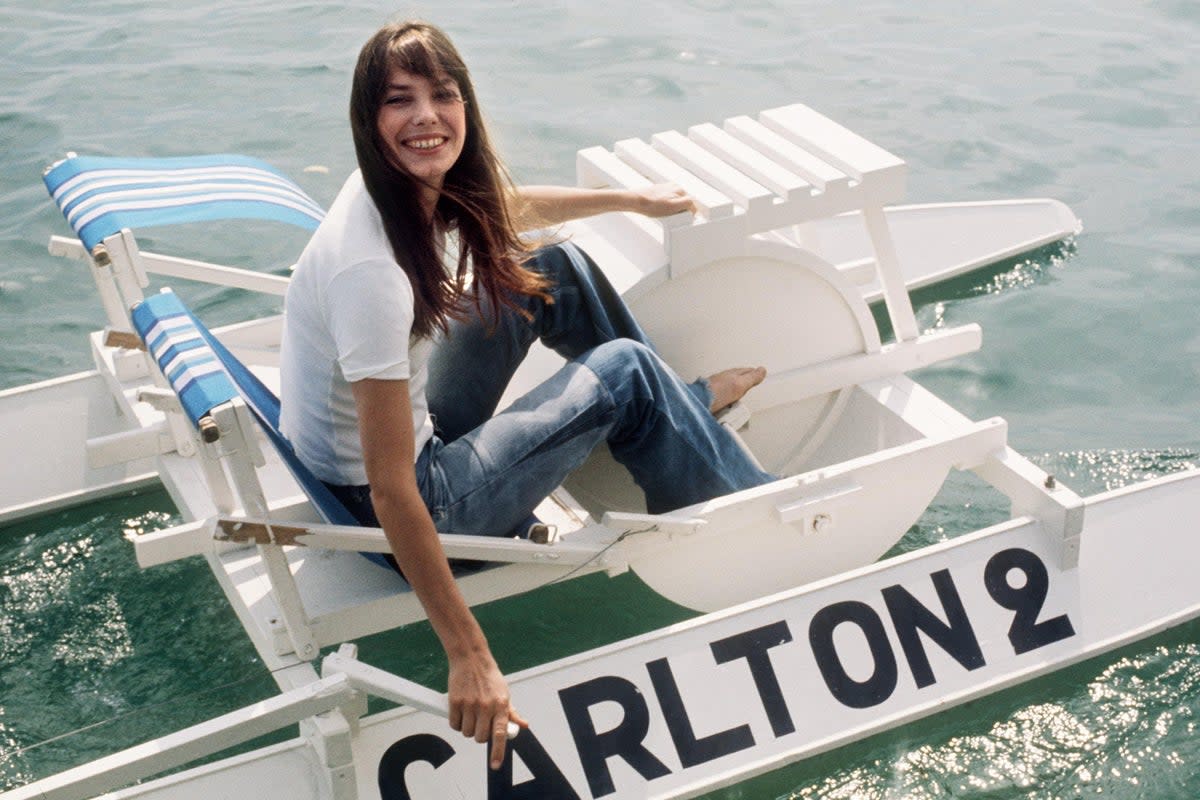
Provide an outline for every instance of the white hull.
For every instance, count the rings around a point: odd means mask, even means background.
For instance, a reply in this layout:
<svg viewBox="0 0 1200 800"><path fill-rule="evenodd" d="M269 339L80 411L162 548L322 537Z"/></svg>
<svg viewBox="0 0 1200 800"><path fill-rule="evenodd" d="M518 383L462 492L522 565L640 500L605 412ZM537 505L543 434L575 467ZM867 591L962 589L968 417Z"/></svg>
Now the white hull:
<svg viewBox="0 0 1200 800"><path fill-rule="evenodd" d="M523 763L503 778L537 797L688 798L894 727L1086 659L1200 615L1192 577L1197 545L1193 533L1200 524L1200 473L1190 471L1088 498L1078 567L1063 568L1059 543L1035 521L1021 518L859 570L510 676L515 701L532 724L512 745ZM377 797L376 767L393 746L392 759L413 762L406 783L413 799L510 796L494 786L488 795L484 747L449 734L443 719L406 708L363 718L349 741L354 759L332 772L356 783L359 798ZM323 778L308 745L301 739L120 792L120 798L322 797ZM913 632L914 609L923 607L949 627L940 641ZM6 798L40 797L20 789ZM36 788L55 798L52 782Z"/></svg>
<svg viewBox="0 0 1200 800"><path fill-rule="evenodd" d="M23 456L11 461L0 490L0 524L111 495L126 493L159 482L154 462L146 459L95 469L88 465L86 443L89 439L119 432L127 427L117 412L110 389L98 371L93 370L0 392L0 436L10 450Z"/></svg>

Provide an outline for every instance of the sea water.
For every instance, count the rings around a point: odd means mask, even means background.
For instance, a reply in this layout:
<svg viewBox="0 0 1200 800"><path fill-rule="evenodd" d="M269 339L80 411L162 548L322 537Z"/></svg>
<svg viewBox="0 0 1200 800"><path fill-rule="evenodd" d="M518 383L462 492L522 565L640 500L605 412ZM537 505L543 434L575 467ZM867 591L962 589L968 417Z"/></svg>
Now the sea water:
<svg viewBox="0 0 1200 800"><path fill-rule="evenodd" d="M918 298L921 328L980 322L986 334L982 351L921 372L918 379L975 419L1004 415L1013 444L1083 495L1195 465L1199 461L1200 147L1200 5L1186 0L1053 0L1042 4L931 2L788 3L783 0L635 0L381 5L361 2L47 0L0 5L0 390L89 367L85 335L103 322L83 266L46 255L46 240L67 229L40 186L41 169L67 152L143 157L234 151L264 158L293 176L325 206L353 165L346 113L349 73L361 42L389 16L423 17L448 28L474 71L481 102L513 174L525 182L571 182L576 149L803 101L897 153L910 163L909 199L918 202L1048 196L1066 201L1086 226L1074 243L1042 250ZM151 491L0 528L0 788L13 786L269 696L275 689L201 559L138 572L122 532L160 528L179 520L164 492ZM1190 799L1199 795L1200 625L1190 624L1009 691L715 793L718 798L1148 797ZM506 671L517 670L688 617L627 577L589 578L483 608L478 612ZM304 243L302 233L236 228L146 233L143 247L282 272ZM1002 517L1002 505L974 500L959 479L896 548L905 551L972 530ZM363 658L438 687L445 679L439 648L425 625L363 641ZM193 285L188 298L212 325L278 310L278 301ZM2 449L0 480L20 469L23 453Z"/></svg>

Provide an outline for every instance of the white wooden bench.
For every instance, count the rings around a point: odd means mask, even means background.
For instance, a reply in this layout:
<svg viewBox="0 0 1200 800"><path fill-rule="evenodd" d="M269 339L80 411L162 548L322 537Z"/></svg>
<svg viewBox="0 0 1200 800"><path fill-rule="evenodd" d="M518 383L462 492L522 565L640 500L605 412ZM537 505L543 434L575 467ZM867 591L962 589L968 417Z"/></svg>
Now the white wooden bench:
<svg viewBox="0 0 1200 800"><path fill-rule="evenodd" d="M896 335L901 342L917 338L918 331L883 208L904 198L907 165L901 159L805 105L796 104L762 111L756 119L746 116L731 117L721 127L708 123L692 126L686 134L672 130L650 136L650 140L628 139L617 142L611 151L599 146L580 150L577 157L577 182L582 186L638 189L657 182L675 182L691 194L700 209L696 216L682 215L660 223L630 214L623 217L624 236L648 238L662 247L670 275L678 275L723 258L745 255L751 236L847 212L860 212L875 253L871 262L836 266L877 271ZM642 266L651 273L656 265L643 262Z"/></svg>

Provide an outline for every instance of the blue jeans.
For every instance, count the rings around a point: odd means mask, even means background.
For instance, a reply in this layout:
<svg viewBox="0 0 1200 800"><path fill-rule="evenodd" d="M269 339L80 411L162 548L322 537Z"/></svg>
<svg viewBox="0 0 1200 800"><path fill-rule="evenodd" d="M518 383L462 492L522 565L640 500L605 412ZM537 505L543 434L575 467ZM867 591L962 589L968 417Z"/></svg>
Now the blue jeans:
<svg viewBox="0 0 1200 800"><path fill-rule="evenodd" d="M649 512L660 513L775 480L773 476L758 469L707 409L712 397L704 380L686 385L657 355L621 298L586 254L569 242L540 249L526 266L548 276L553 304L532 296L518 299L531 320L506 307L494 318L488 311L452 325L430 359L427 398L437 431L416 462L418 484L438 531L468 534L503 535L511 532L605 440L616 460L625 466L644 492ZM557 373L494 416L497 404L532 343L538 339L568 361Z"/></svg>

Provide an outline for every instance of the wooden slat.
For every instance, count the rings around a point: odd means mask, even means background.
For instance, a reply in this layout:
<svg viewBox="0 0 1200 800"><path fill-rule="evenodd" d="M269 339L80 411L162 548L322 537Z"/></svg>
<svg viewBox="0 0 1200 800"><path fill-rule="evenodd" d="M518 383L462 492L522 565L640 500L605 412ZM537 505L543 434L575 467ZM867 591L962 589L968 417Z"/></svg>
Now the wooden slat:
<svg viewBox="0 0 1200 800"><path fill-rule="evenodd" d="M697 175L752 213L771 204L775 198L775 193L691 140L675 130L653 135L651 142L655 149L665 154L691 172Z"/></svg>
<svg viewBox="0 0 1200 800"><path fill-rule="evenodd" d="M618 157L655 181L675 183L688 192L709 219L718 219L731 216L735 209L730 199L697 176L657 151L646 142L636 139L627 139L616 143L614 151Z"/></svg>
<svg viewBox="0 0 1200 800"><path fill-rule="evenodd" d="M889 152L803 104L796 104L760 112L759 119L764 125L790 141L817 155L860 180L875 173L904 169L904 162Z"/></svg>
<svg viewBox="0 0 1200 800"><path fill-rule="evenodd" d="M590 188L608 188L643 189L652 185L653 181L643 175L609 151L602 147L591 147L578 151L576 160L577 182L579 186Z"/></svg>
<svg viewBox="0 0 1200 800"><path fill-rule="evenodd" d="M820 190L826 192L848 186L850 179L844 172L756 121L746 116L739 116L726 120L724 127L729 134L764 153L768 157L781 163L814 185Z"/></svg>
<svg viewBox="0 0 1200 800"><path fill-rule="evenodd" d="M718 157L734 166L756 181L788 200L810 195L814 187L794 172L768 157L762 152L735 138L727 132L709 122L689 128L689 138Z"/></svg>

